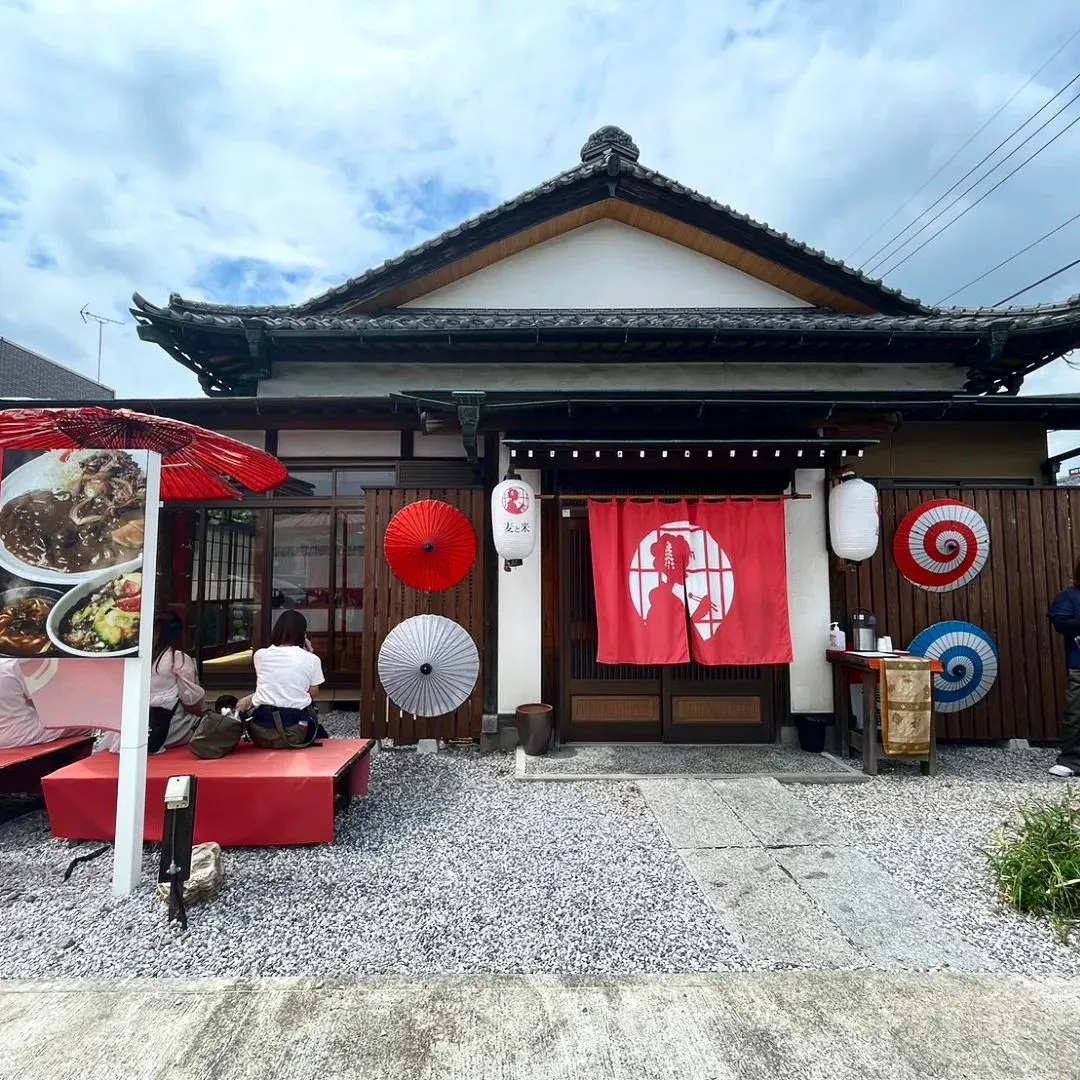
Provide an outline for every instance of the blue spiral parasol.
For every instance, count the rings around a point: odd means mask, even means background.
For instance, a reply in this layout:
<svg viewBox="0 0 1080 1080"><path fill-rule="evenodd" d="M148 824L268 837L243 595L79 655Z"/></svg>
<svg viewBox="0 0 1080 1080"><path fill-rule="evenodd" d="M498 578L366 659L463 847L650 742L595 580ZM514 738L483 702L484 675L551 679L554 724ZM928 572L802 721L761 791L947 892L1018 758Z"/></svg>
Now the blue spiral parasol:
<svg viewBox="0 0 1080 1080"><path fill-rule="evenodd" d="M913 655L940 661L945 671L934 677L934 697L935 711L943 713L958 712L975 704L988 694L996 679L999 666L998 652L994 642L985 631L971 623L960 621L945 621L928 627L913 639L907 650Z"/></svg>

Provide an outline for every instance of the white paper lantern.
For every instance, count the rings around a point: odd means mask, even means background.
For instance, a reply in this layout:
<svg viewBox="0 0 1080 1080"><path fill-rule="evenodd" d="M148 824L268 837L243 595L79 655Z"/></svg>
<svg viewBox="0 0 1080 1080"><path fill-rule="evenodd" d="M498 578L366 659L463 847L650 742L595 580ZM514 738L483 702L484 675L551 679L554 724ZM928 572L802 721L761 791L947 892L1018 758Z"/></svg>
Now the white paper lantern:
<svg viewBox="0 0 1080 1080"><path fill-rule="evenodd" d="M495 550L502 559L517 563L531 555L535 546L538 525L537 502L531 486L519 479L506 479L493 489L491 501L491 517Z"/></svg>
<svg viewBox="0 0 1080 1080"><path fill-rule="evenodd" d="M855 476L849 476L831 490L829 498L829 527L833 552L840 558L852 561L860 561L871 558L878 549L880 534L880 510L877 490L869 483Z"/></svg>

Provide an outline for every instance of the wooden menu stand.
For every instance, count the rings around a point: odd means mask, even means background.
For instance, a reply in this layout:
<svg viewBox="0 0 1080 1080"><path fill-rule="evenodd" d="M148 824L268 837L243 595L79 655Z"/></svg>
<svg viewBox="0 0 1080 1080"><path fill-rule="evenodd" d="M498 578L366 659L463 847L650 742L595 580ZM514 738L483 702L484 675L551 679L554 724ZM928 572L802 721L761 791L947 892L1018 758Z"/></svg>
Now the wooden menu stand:
<svg viewBox="0 0 1080 1080"><path fill-rule="evenodd" d="M843 674L853 670L861 673L864 719L862 732L854 728L848 680L843 678L842 690L838 693L837 718L839 752L845 759L853 749L861 756L863 772L869 775L878 775L879 758L885 756L877 731L877 700L879 679L883 659L908 655L903 653L894 653L887 656L869 656L850 651L828 650L825 659ZM919 762L922 775L933 776L937 774L936 723L931 719L930 750L926 757L887 759ZM940 661L932 660L930 666L932 674L940 674L944 669Z"/></svg>

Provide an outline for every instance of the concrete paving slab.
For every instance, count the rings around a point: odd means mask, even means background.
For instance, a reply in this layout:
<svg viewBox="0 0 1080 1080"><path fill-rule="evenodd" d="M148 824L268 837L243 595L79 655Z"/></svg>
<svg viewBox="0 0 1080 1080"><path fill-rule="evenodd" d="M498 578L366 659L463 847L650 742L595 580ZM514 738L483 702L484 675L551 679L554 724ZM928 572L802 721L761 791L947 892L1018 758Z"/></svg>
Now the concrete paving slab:
<svg viewBox="0 0 1080 1080"><path fill-rule="evenodd" d="M832 755L806 753L795 747L775 745L691 745L634 743L630 744L586 744L564 745L542 756L530 757L519 746L516 762L516 775L520 780L536 781L599 780L620 781L660 777L689 778L774 778L787 783L866 782L869 778Z"/></svg>
<svg viewBox="0 0 1080 1080"><path fill-rule="evenodd" d="M4 1080L279 1080L364 1078L368 1080L579 1080L582 1076L619 1080L920 1080L1075 1080L1077 1031L1080 1026L1080 982L1030 982L1002 977L788 972L763 974L639 978L433 977L417 980L374 979L328 985L289 981L249 983L215 981L95 984L0 984L0 1059Z"/></svg>
<svg viewBox="0 0 1080 1080"><path fill-rule="evenodd" d="M771 854L852 943L884 971L947 969L958 971L986 971L994 968L990 959L946 927L935 912L908 890L899 885L881 868L854 850L836 847L820 848L803 847L774 850Z"/></svg>
<svg viewBox="0 0 1080 1080"><path fill-rule="evenodd" d="M766 850L723 849L682 852L685 862L723 923L735 939L743 956L751 962L798 968L823 969L851 969L869 966L832 921L823 914Z"/></svg>
<svg viewBox="0 0 1080 1080"><path fill-rule="evenodd" d="M750 779L733 781L714 781L714 790L765 847L784 847L838 844L839 840L835 833L815 811L774 779Z"/></svg>
<svg viewBox="0 0 1080 1080"><path fill-rule="evenodd" d="M721 848L748 848L760 846L754 836L722 800L707 780L651 779L638 782L639 789L671 844L678 849Z"/></svg>

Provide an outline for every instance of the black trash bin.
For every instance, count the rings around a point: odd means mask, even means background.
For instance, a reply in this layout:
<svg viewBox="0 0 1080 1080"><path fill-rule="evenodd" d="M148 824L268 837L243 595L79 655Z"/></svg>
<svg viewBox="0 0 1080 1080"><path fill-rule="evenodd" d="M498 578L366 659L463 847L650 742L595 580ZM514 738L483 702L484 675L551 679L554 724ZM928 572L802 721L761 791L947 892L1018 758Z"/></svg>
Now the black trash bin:
<svg viewBox="0 0 1080 1080"><path fill-rule="evenodd" d="M825 715L799 715L796 720L797 729L800 749L806 752L815 753L821 753L825 751L827 730L832 718Z"/></svg>
<svg viewBox="0 0 1080 1080"><path fill-rule="evenodd" d="M553 709L551 705L539 704L526 704L518 707L516 711L516 723L520 743L528 756L541 756L547 753L551 742Z"/></svg>

